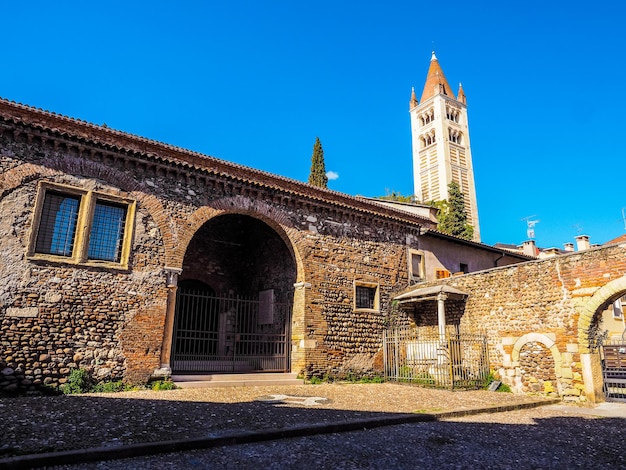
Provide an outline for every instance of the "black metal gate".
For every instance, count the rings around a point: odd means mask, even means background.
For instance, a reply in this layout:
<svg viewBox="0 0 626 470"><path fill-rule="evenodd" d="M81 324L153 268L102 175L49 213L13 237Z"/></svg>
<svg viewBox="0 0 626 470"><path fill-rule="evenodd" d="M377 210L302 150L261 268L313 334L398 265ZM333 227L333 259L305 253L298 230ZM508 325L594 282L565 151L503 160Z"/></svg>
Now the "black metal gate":
<svg viewBox="0 0 626 470"><path fill-rule="evenodd" d="M205 290L189 288L178 288L171 362L172 371L176 373L197 373L220 372L224 373L243 372L290 372L290 337L291 303L277 303L273 301L273 291L263 291L257 301L235 297L225 297L215 296Z"/></svg>
<svg viewBox="0 0 626 470"><path fill-rule="evenodd" d="M626 402L626 340L620 338L619 340L604 341L600 348L602 364L603 380L603 388L605 395L606 401L615 401Z"/></svg>

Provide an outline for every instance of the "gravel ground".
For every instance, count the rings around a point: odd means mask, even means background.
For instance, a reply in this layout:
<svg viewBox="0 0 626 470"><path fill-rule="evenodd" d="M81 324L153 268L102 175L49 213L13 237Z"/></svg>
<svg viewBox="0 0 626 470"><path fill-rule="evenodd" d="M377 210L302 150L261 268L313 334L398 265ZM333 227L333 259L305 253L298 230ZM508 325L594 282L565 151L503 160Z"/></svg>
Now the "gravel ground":
<svg viewBox="0 0 626 470"><path fill-rule="evenodd" d="M148 391L71 396L0 399L0 414L3 418L0 446L0 458L26 454L101 447L118 447L129 444L222 435L239 431L278 429L307 424L332 423L404 413L436 413L530 403L540 398L482 391L443 391L393 384L324 384L282 387L254 387L189 389L155 392ZM369 430L222 447L206 450L87 464L64 468L314 468L434 468L561 468L565 466L581 468L603 463L626 468L624 419L565 414L559 407L546 406L527 410L471 416L435 422L398 425Z"/></svg>
<svg viewBox="0 0 626 470"><path fill-rule="evenodd" d="M364 431L323 435L217 448L70 466L54 467L60 470L117 469L155 470L160 469L267 469L271 470L308 469L505 469L567 469L626 468L625 420L621 418L602 418L571 413L565 414L557 406L470 416L441 421L399 425Z"/></svg>
<svg viewBox="0 0 626 470"><path fill-rule="evenodd" d="M282 428L294 425L339 422L397 413L438 412L536 401L538 397L532 397L483 391L461 391L453 392L393 384L323 384L319 385L179 389L168 391L141 391L107 394L93 394L47 397L26 397L0 400L0 416L4 417L0 442L0 456L57 451L81 448L110 447L137 443L216 436L237 430L253 430ZM324 398L310 405L295 403L274 403L261 400L275 395Z"/></svg>

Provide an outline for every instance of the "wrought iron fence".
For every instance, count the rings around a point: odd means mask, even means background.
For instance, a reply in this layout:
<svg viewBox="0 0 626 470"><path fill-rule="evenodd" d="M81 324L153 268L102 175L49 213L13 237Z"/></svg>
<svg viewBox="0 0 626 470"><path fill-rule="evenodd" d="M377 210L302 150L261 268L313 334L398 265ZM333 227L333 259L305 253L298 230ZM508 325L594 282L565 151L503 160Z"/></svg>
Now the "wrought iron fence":
<svg viewBox="0 0 626 470"><path fill-rule="evenodd" d="M615 340L604 340L600 348L601 354L603 378L603 386L605 397L608 401L615 401L626 402L626 340L621 339Z"/></svg>
<svg viewBox="0 0 626 470"><path fill-rule="evenodd" d="M422 328L398 328L383 331L383 344L385 376L387 380L412 383L432 387L454 389L463 389L480 388L484 386L490 371L486 336L451 332L441 335L436 331Z"/></svg>

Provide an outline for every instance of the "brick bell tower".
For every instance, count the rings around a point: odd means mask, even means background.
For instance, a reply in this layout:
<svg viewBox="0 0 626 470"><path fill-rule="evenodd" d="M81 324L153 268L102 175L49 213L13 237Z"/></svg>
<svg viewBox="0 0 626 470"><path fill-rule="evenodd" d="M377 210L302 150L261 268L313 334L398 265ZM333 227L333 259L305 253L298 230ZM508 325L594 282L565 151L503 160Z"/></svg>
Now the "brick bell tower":
<svg viewBox="0 0 626 470"><path fill-rule="evenodd" d="M448 184L453 181L457 183L464 195L468 224L474 227L473 241L480 241L480 231L468 126L467 103L465 94L460 84L456 98L433 51L425 84L419 102L413 88L409 105L411 124L414 185L415 195L418 201L426 203L448 198Z"/></svg>

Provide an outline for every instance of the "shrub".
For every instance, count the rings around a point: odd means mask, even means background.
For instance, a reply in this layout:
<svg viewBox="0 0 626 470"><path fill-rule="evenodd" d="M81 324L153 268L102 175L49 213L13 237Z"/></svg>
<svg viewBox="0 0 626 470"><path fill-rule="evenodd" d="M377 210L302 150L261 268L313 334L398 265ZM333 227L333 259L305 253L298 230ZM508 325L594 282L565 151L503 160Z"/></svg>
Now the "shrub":
<svg viewBox="0 0 626 470"><path fill-rule="evenodd" d="M312 384L320 384L324 382L325 381L321 378L317 376L311 376L309 380L309 383Z"/></svg>
<svg viewBox="0 0 626 470"><path fill-rule="evenodd" d="M102 382L97 384L92 387L91 392L100 393L112 393L126 391L132 389L133 387L129 385L125 384L121 381L108 381L106 382Z"/></svg>
<svg viewBox="0 0 626 470"><path fill-rule="evenodd" d="M67 394L73 394L86 393L90 391L92 386L91 379L87 370L83 369L73 369L68 377L67 382L60 387L62 393Z"/></svg>
<svg viewBox="0 0 626 470"><path fill-rule="evenodd" d="M155 391L167 390L171 390L176 389L176 385L170 380L157 380L149 384L150 388Z"/></svg>
<svg viewBox="0 0 626 470"><path fill-rule="evenodd" d="M497 380L500 380L499 376L493 371L490 372L486 377L483 384L483 389L488 389L491 383ZM501 383L495 391L498 392L510 393L511 389L509 385Z"/></svg>

